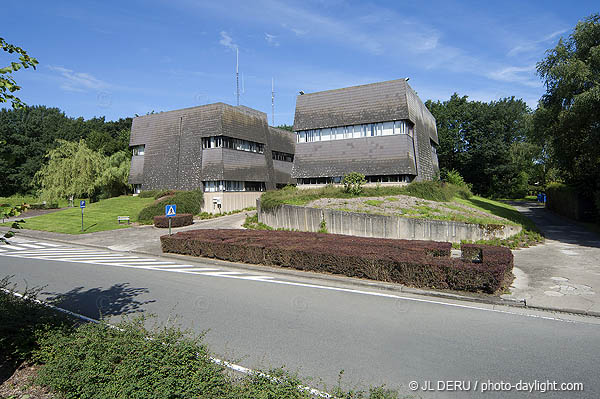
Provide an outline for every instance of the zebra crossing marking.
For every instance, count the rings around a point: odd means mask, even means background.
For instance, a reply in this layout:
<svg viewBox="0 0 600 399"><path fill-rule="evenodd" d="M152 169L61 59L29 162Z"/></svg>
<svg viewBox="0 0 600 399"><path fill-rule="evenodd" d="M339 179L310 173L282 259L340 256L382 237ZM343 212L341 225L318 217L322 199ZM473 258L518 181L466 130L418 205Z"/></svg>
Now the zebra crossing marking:
<svg viewBox="0 0 600 399"><path fill-rule="evenodd" d="M116 253L100 249L86 248L80 248L52 243L33 241L20 238L16 240L12 240L15 244L0 247L0 256L24 258L62 262L81 263L108 266L183 273L213 277L232 278L254 281L271 281L275 277L248 274L243 272L225 271L219 268L209 267L199 267L188 264L181 264L171 261L160 260L152 258L131 255L127 253Z"/></svg>

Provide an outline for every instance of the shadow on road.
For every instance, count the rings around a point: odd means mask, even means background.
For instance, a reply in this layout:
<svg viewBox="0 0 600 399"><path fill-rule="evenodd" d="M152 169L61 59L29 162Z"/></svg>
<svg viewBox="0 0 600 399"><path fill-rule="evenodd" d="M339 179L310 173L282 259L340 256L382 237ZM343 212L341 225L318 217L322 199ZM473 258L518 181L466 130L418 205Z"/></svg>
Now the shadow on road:
<svg viewBox="0 0 600 399"><path fill-rule="evenodd" d="M49 295L48 301L54 305L96 319L109 316L125 315L137 312L142 312L144 305L155 302L155 300L149 300L141 301L135 298L149 292L147 288L137 288L129 287L129 283L122 283L114 285L107 289L99 288L93 288L85 290L83 287L77 287L65 293L58 293L44 292L45 295Z"/></svg>

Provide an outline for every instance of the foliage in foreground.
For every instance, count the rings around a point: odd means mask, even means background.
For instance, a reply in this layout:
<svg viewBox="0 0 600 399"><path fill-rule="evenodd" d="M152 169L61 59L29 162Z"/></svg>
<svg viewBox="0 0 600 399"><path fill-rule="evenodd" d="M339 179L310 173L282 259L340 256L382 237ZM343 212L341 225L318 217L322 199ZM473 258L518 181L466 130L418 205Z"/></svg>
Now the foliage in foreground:
<svg viewBox="0 0 600 399"><path fill-rule="evenodd" d="M21 89L21 87L17 85L11 74L22 68L26 69L30 67L35 69L39 62L34 58L30 57L26 51L19 47L8 43L2 38L0 36L0 49L11 54L16 53L18 56L18 62L12 62L7 66L0 69L0 103L2 103L10 101L13 108L17 109L22 108L25 104L17 97L13 93Z"/></svg>
<svg viewBox="0 0 600 399"><path fill-rule="evenodd" d="M289 373L282 368L269 371L268 375L259 373L242 377L225 373L224 368L211 360L208 349L202 342L202 336L185 331L176 326L153 325L148 318L140 317L125 321L113 328L105 323L93 324L83 324L35 301L39 289L27 290L28 299L19 298L5 291L0 291L0 355L16 368L22 361L41 363L35 383L47 386L65 398L186 398L253 399L258 398L305 399L314 398L306 391L297 388L304 383L298 376ZM338 398L352 398L393 399L398 397L396 393L380 387L364 391L345 391L339 385L334 392ZM14 289L9 282L9 278L4 278L0 283L0 288Z"/></svg>
<svg viewBox="0 0 600 399"><path fill-rule="evenodd" d="M424 181L422 182L414 182L405 186L385 186L363 187L360 193L356 195L345 191L343 187L338 187L330 185L321 188L311 189L299 189L293 186L287 186L280 190L268 191L262 195L260 201L262 209L269 210L283 204L294 205L305 205L310 202L322 198L334 198L373 197L399 195L406 195L429 200L444 202L450 201L457 196L461 198L470 198L472 194L467 187L461 187L437 181Z"/></svg>

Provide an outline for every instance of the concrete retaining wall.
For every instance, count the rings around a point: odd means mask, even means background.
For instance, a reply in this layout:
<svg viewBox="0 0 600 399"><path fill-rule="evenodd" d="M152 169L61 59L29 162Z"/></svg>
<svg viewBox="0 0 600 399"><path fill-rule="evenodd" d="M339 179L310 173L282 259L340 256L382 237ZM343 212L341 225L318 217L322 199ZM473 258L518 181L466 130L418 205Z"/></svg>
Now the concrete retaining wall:
<svg viewBox="0 0 600 399"><path fill-rule="evenodd" d="M210 192L204 194L204 204L202 210L204 212L212 213L227 212L242 209L249 207L254 207L258 198L264 193L261 192ZM214 201L215 197L221 201L221 209L219 210Z"/></svg>
<svg viewBox="0 0 600 399"><path fill-rule="evenodd" d="M475 241L480 239L507 238L522 231L520 226L505 225L496 225L488 226L458 222L408 218L331 210L288 205L282 205L271 211L264 211L260 209L260 201L257 199L258 221L274 228L281 228L314 232L318 231L322 220L326 221L326 227L329 233L382 238L443 241L450 242L459 242L463 240Z"/></svg>

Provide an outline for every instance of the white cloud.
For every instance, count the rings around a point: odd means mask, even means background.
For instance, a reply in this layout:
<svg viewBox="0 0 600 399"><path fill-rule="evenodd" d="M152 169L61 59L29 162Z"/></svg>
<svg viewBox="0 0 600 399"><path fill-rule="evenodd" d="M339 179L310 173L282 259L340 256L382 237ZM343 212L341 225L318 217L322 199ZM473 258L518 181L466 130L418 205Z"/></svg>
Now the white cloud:
<svg viewBox="0 0 600 399"><path fill-rule="evenodd" d="M539 87L542 85L538 80L534 79L535 73L535 65L529 65L531 66L519 67L513 66L505 67L488 73L488 77L495 80L514 83L519 83L527 86L534 87Z"/></svg>
<svg viewBox="0 0 600 399"><path fill-rule="evenodd" d="M91 90L99 90L108 89L112 86L88 73L82 72L78 72L59 66L47 66L50 70L59 74L60 83L60 88L64 90L78 92L85 92Z"/></svg>
<svg viewBox="0 0 600 399"><path fill-rule="evenodd" d="M238 49L238 45L234 43L232 37L225 31L221 31L220 34L221 38L218 43L232 50L234 50Z"/></svg>
<svg viewBox="0 0 600 399"><path fill-rule="evenodd" d="M551 33L538 40L526 40L515 46L506 54L509 56L515 56L523 53L536 52L540 50L541 45L549 41L566 32L567 32L567 29L563 29Z"/></svg>
<svg viewBox="0 0 600 399"><path fill-rule="evenodd" d="M265 39L269 45L276 47L278 47L280 44L278 40L276 38L278 37L276 36L265 32Z"/></svg>

